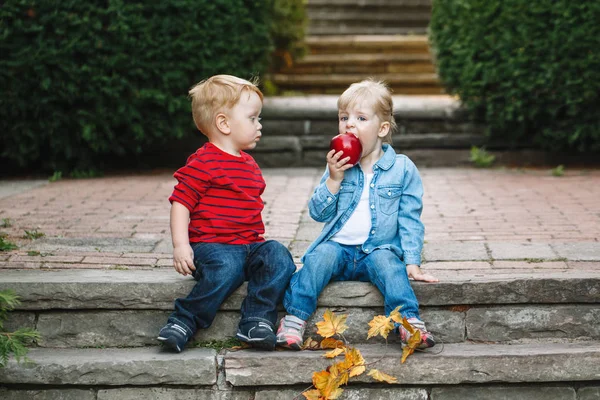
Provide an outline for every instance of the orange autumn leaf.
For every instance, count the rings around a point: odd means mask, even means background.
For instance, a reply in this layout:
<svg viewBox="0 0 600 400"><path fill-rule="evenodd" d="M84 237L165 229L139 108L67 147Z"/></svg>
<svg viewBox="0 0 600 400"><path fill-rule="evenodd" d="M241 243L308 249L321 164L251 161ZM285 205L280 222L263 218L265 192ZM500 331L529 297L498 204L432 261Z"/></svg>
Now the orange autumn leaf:
<svg viewBox="0 0 600 400"><path fill-rule="evenodd" d="M376 369L371 369L367 375L380 382L385 382L390 384L392 383L396 383L398 379L394 377L384 373Z"/></svg>
<svg viewBox="0 0 600 400"><path fill-rule="evenodd" d="M356 366L351 369L349 375L351 377L358 376L364 373L366 369L366 367L364 366Z"/></svg>
<svg viewBox="0 0 600 400"><path fill-rule="evenodd" d="M319 390L315 389L308 391L302 393L303 396L308 400L319 400L323 399Z"/></svg>
<svg viewBox="0 0 600 400"><path fill-rule="evenodd" d="M387 339L388 334L394 327L394 325L389 317L381 316L383 315L378 315L373 318L368 324L370 327L367 339L379 335Z"/></svg>
<svg viewBox="0 0 600 400"><path fill-rule="evenodd" d="M421 344L421 335L419 330L413 329L414 332L403 349L403 355L402 353L401 363L404 363L408 357L409 356L414 353L415 349Z"/></svg>
<svg viewBox="0 0 600 400"><path fill-rule="evenodd" d="M391 318L394 322L401 323L403 318L399 312L401 306L398 306L390 313L389 318Z"/></svg>
<svg viewBox="0 0 600 400"><path fill-rule="evenodd" d="M323 349L327 349L344 348L345 346L344 342L341 341L336 339L331 338L327 338L323 340L322 340L320 344L320 348Z"/></svg>
<svg viewBox="0 0 600 400"><path fill-rule="evenodd" d="M403 327L407 329L406 330L412 334L414 334L416 330L408 321L406 317L403 317L401 321L400 321Z"/></svg>
<svg viewBox="0 0 600 400"><path fill-rule="evenodd" d="M352 348L346 352L345 360L344 361L345 365L349 365L350 372L349 375L351 377L357 376L362 374L367 369L364 365L365 361L361 354L359 350L355 348Z"/></svg>
<svg viewBox="0 0 600 400"><path fill-rule="evenodd" d="M324 356L324 357L329 358L334 358L343 352L344 352L344 349L341 348L337 348L335 349L325 353Z"/></svg>
<svg viewBox="0 0 600 400"><path fill-rule="evenodd" d="M317 329L318 327L317 333L323 337L328 338L336 334L340 334L344 332L348 327L345 323L347 318L347 315L336 316L334 313L329 310L326 310L322 321L316 323Z"/></svg>

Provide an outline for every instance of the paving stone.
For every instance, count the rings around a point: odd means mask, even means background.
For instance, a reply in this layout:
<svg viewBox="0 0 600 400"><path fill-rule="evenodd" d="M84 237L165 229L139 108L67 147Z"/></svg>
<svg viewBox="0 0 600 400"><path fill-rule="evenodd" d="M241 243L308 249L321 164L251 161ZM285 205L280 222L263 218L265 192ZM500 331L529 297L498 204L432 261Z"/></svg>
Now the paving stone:
<svg viewBox="0 0 600 400"><path fill-rule="evenodd" d="M430 400L461 400L466 399L489 400L511 400L515 399L524 400L536 400L540 399L549 400L573 400L577 399L574 388L561 386L551 387L527 387L511 386L509 387L455 387L433 388L431 392L431 396Z"/></svg>
<svg viewBox="0 0 600 400"><path fill-rule="evenodd" d="M485 261L490 258L483 243L460 243L447 242L443 243L425 243L423 251L423 257L427 262L440 261L477 261L481 260Z"/></svg>
<svg viewBox="0 0 600 400"><path fill-rule="evenodd" d="M184 352L177 354L160 351L158 347L135 349L44 349L38 348L30 349L28 356L33 364L19 364L12 358L0 372L0 383L9 384L44 385L104 385L109 386L132 385L178 385L182 384L209 385L216 383L216 354L214 350L206 349L188 349Z"/></svg>
<svg viewBox="0 0 600 400"><path fill-rule="evenodd" d="M4 400L97 400L96 394L93 390L71 389L27 390L5 389L0 388L0 398Z"/></svg>
<svg viewBox="0 0 600 400"><path fill-rule="evenodd" d="M158 242L157 240L137 239L118 237L71 237L67 238L51 237L47 237L33 241L29 244L22 247L25 250L31 250L43 252L64 251L102 251L104 250L112 252L140 252L147 253L151 252Z"/></svg>
<svg viewBox="0 0 600 400"><path fill-rule="evenodd" d="M42 187L49 184L49 180L0 180L0 199L8 197L17 194L23 193L29 191L33 189Z"/></svg>
<svg viewBox="0 0 600 400"><path fill-rule="evenodd" d="M553 260L559 258L559 256L552 248L549 244L543 243L521 243L499 242L488 242L487 245L491 252L492 258L495 260L505 260L530 259Z"/></svg>
<svg viewBox="0 0 600 400"><path fill-rule="evenodd" d="M551 244L552 247L560 257L575 261L600 261L600 242L575 242L573 243L555 243Z"/></svg>
<svg viewBox="0 0 600 400"><path fill-rule="evenodd" d="M403 351L396 346L358 345L365 360L378 360L377 369L396 377L404 385L518 382L594 381L600 373L600 342L566 344L556 343L505 345L475 344L445 344L442 353L431 351L412 355L404 365L399 362ZM227 381L236 386L277 385L308 384L312 379L312 374L328 367L333 362L322 357L324 351L286 351L273 353L245 352L229 352L224 356ZM371 378L363 374L352 381L356 382L372 382ZM278 373L272 374L275 369Z"/></svg>
<svg viewBox="0 0 600 400"><path fill-rule="evenodd" d="M484 308L472 308L467 311L466 315L467 339L477 341L505 341L535 338L564 338L573 339L577 338L600 339L600 312L598 305L579 305L554 305L550 306L536 305Z"/></svg>

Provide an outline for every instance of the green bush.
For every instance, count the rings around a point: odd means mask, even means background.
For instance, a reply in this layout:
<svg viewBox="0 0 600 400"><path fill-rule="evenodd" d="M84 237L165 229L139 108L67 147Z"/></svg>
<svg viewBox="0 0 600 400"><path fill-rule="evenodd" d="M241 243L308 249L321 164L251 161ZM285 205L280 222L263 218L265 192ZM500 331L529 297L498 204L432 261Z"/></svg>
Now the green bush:
<svg viewBox="0 0 600 400"><path fill-rule="evenodd" d="M430 27L430 37L439 75L449 93L458 95L473 115L487 123L491 134L504 139L509 143L530 142L549 150L600 151L600 22L600 1L542 0L434 0Z"/></svg>
<svg viewBox="0 0 600 400"><path fill-rule="evenodd" d="M306 15L305 0L272 0L272 14L271 33L274 43L275 49L271 61L271 68L275 70L285 65L288 65L297 59L305 55L307 48L304 42L305 32L307 20Z"/></svg>
<svg viewBox="0 0 600 400"><path fill-rule="evenodd" d="M213 74L226 73L248 78L260 75L267 68L272 50L270 0L188 0L87 2L76 0L8 0L0 5L0 87L0 156L4 165L59 171L102 169L115 158L133 160L145 150L175 139L196 133L191 117L187 92L193 84Z"/></svg>

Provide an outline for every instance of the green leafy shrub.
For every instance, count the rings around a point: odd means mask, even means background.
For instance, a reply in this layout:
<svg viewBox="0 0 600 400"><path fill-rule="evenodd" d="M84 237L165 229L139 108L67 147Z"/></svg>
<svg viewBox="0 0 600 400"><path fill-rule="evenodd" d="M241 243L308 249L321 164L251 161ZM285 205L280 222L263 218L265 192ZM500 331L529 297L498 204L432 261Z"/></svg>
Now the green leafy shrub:
<svg viewBox="0 0 600 400"><path fill-rule="evenodd" d="M0 87L0 157L3 164L13 167L43 168L46 172L101 169L115 158L132 160L150 147L158 148L166 142L196 133L191 117L187 92L192 85L204 78L219 73L233 74L245 78L258 76L267 69L272 48L270 0L191 0L86 2L73 0L10 0L0 6Z"/></svg>
<svg viewBox="0 0 600 400"><path fill-rule="evenodd" d="M305 55L307 48L304 42L305 33L307 21L305 4L305 0L272 0L272 11L271 34L275 48L271 60L271 69L277 69L291 63L295 60Z"/></svg>
<svg viewBox="0 0 600 400"><path fill-rule="evenodd" d="M490 133L509 143L530 142L549 150L600 151L600 38L600 1L541 0L437 0L433 2L430 36L439 74L449 93L458 95L473 115L488 124Z"/></svg>
<svg viewBox="0 0 600 400"><path fill-rule="evenodd" d="M26 328L22 328L12 332L4 332L4 322L8 316L8 312L14 309L20 302L14 292L9 290L0 291L0 367L4 367L8 361L10 355L13 354L18 362L25 358L28 352L26 345L35 341L40 338L39 332Z"/></svg>

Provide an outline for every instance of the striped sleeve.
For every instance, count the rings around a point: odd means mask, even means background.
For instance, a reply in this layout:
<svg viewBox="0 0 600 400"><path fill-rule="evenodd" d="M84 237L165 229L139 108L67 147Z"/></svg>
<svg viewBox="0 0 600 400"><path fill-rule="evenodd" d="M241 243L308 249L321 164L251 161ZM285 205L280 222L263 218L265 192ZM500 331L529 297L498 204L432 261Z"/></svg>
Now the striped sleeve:
<svg viewBox="0 0 600 400"><path fill-rule="evenodd" d="M197 159L190 159L187 164L175 172L174 176L178 182L174 188L173 192L169 199L171 203L175 201L183 205L192 213L200 200L205 193L210 184L211 177L204 167L203 163Z"/></svg>

